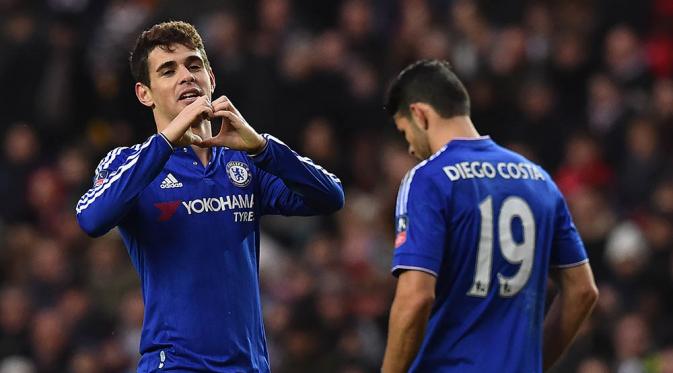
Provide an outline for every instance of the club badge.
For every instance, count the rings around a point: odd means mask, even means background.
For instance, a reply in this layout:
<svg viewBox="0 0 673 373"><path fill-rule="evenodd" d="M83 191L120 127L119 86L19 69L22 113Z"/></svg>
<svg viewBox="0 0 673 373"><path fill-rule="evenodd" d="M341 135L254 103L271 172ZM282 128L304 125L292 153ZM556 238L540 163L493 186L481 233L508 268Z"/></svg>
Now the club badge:
<svg viewBox="0 0 673 373"><path fill-rule="evenodd" d="M226 166L226 171L229 178L232 183L236 186L241 187L245 187L250 183L251 179L251 175L247 164L243 162L237 161L229 161Z"/></svg>

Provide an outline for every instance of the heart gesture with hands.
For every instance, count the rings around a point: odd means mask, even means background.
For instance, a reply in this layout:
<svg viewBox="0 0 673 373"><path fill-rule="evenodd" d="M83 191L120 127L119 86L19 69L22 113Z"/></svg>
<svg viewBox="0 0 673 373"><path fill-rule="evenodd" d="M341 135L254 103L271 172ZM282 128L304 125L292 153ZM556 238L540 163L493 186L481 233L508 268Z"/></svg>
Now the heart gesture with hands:
<svg viewBox="0 0 673 373"><path fill-rule="evenodd" d="M192 132L191 127L198 125L201 121L209 119L213 117L213 110L211 102L207 96L201 96L184 108L169 124L165 129L161 131L174 146L181 147L199 143L203 140L200 136Z"/></svg>
<svg viewBox="0 0 673 373"><path fill-rule="evenodd" d="M215 136L199 142L194 142L194 144L203 147L222 146L237 150L245 151L250 154L255 154L263 150L267 140L248 124L240 113L226 96L221 96L212 102L213 118L219 117L223 119L219 133Z"/></svg>

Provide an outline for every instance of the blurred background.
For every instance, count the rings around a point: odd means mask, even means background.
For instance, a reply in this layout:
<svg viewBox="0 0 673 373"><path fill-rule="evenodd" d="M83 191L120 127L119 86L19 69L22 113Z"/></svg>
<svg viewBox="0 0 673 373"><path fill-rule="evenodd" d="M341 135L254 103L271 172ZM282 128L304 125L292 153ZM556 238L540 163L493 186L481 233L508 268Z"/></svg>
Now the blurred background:
<svg viewBox="0 0 673 373"><path fill-rule="evenodd" d="M116 231L93 241L80 232L74 217L75 201L90 186L97 161L113 147L138 143L156 130L150 112L136 101L127 61L128 52L139 32L159 21L177 19L193 22L202 33L217 81L216 95L227 94L258 131L272 133L342 178L347 192L346 209L329 218L264 218L261 265L262 297L273 372L377 373L385 343L387 315L395 284L390 273L395 195L402 176L416 163L381 108L386 84L407 64L419 58L447 58L464 81L472 97L472 117L480 132L536 161L551 172L566 197L587 248L601 293L600 304L555 372L673 373L673 0L499 0L330 0L185 1L121 0L0 0L0 373L118 373L135 371L143 308L137 277Z"/></svg>

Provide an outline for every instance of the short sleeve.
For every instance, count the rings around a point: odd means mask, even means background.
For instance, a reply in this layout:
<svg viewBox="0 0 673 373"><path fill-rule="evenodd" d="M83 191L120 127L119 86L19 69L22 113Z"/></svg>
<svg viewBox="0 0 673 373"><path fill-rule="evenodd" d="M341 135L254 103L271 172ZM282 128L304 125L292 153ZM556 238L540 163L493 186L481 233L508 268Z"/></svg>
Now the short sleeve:
<svg viewBox="0 0 673 373"><path fill-rule="evenodd" d="M588 259L585 248L570 215L567 205L559 191L559 198L557 204L556 220L554 230L554 237L552 245L551 260L550 265L553 267L570 267L582 264L589 261Z"/></svg>
<svg viewBox="0 0 673 373"><path fill-rule="evenodd" d="M416 174L413 169L403 180L398 195L396 213L396 230L395 249L393 257L392 272L396 277L404 270L418 270L437 276L441 263L446 240L447 225L445 215L445 205L439 189L435 186L430 178Z"/></svg>

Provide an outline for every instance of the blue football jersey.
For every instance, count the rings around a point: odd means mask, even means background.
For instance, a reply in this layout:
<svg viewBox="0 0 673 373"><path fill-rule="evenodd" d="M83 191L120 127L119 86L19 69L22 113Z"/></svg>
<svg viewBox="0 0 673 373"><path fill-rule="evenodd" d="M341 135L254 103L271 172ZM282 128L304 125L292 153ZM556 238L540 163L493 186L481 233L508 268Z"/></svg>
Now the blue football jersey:
<svg viewBox="0 0 673 373"><path fill-rule="evenodd" d="M270 372L261 308L258 275L260 234L259 218L265 214L310 215L333 212L344 204L343 190L337 178L308 159L300 156L278 140L268 135L266 148L258 155L250 156L243 152L219 147L211 148L211 161L204 167L191 147L173 149L162 135L154 135L142 144L112 150L98 165L93 187L79 200L76 209L78 222L89 235L98 236L117 226L140 278L145 308L138 372Z"/></svg>
<svg viewBox="0 0 673 373"><path fill-rule="evenodd" d="M397 200L395 249L392 270L395 275L404 270L419 270L437 276L436 296L422 345L411 367L410 372L542 372L542 330L546 286L549 267L575 266L587 261L586 253L561 194L547 173L520 155L499 146L486 136L475 139L457 139L451 141L434 155L411 170L402 181Z"/></svg>

